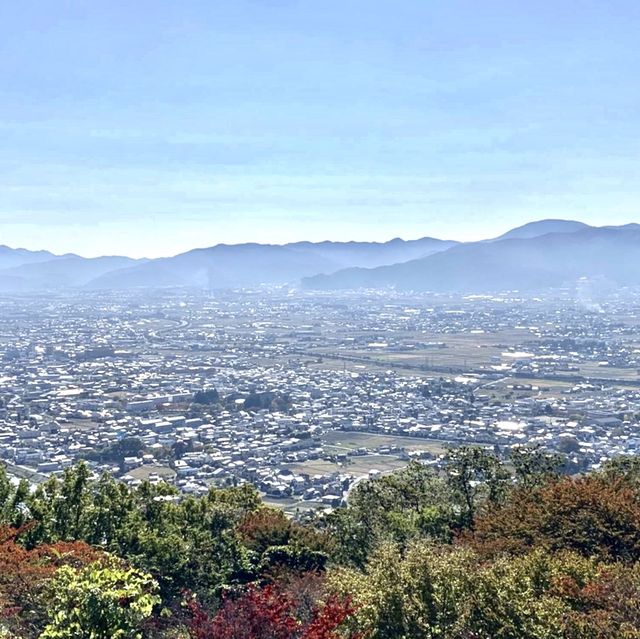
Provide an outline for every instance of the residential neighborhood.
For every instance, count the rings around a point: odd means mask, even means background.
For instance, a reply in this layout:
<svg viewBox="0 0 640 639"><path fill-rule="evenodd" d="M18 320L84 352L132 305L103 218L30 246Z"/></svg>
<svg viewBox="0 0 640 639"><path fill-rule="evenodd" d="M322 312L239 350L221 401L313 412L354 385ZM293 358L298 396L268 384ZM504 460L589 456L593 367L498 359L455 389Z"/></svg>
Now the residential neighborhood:
<svg viewBox="0 0 640 639"><path fill-rule="evenodd" d="M167 480L186 494L204 494L210 487L252 482L267 500L293 512L340 506L358 479L392 471L414 460L437 466L448 448L468 444L487 446L507 458L512 447L535 445L564 454L569 472L592 470L613 456L636 453L640 444L640 320L634 295L616 296L585 310L584 301L562 297L540 300L472 296L465 298L369 293L333 295L279 289L226 292L159 292L144 295L81 293L5 297L0 352L0 456L12 476L35 484L83 459L98 473L109 472L130 485Z"/></svg>

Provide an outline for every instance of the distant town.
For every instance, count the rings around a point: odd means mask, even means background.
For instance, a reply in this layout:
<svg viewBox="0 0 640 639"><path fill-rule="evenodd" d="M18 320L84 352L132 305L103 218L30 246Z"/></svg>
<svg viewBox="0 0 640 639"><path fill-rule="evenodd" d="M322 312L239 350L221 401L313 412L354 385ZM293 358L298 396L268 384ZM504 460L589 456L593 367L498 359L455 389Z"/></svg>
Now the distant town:
<svg viewBox="0 0 640 639"><path fill-rule="evenodd" d="M583 286L538 297L510 294L457 296L376 291L353 293L303 292L282 288L211 292L177 290L113 292L72 292L3 295L0 343L0 456L16 482L24 478L33 486L83 459L97 473L109 472L128 484L167 481L186 494L204 494L210 487L252 483L267 500L293 514L342 505L358 480L394 471L414 459L437 467L447 448L467 444L486 446L507 458L512 447L536 445L565 455L567 472L578 473L594 469L613 456L637 453L640 446L640 293L633 290L598 291L597 302L588 281Z"/></svg>

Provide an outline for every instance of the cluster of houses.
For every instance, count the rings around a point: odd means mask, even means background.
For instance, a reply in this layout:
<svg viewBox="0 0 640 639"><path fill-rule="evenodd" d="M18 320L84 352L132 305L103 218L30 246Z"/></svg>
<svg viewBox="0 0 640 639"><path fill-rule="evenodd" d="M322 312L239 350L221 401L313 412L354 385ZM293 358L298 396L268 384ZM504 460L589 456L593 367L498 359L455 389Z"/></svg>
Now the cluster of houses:
<svg viewBox="0 0 640 639"><path fill-rule="evenodd" d="M438 464L427 444L435 440L444 444L477 443L506 454L513 445L536 444L564 453L576 471L596 467L612 456L639 452L640 387L631 383L589 382L576 374L555 386L537 381L568 367L594 362L627 369L638 365L638 350L633 346L632 329L602 313L580 314L578 307L480 299L409 305L408 300L366 299L357 306L348 295L343 300L283 291L276 295L253 292L219 295L169 294L145 297L14 298L3 301L5 321L0 329L0 457L15 476L39 481L85 458L97 472L110 472L133 485L143 481L170 481L186 493L202 493L213 487L251 482L269 499L303 504L336 506L362 474L377 474L380 457L405 461L415 457ZM449 333L483 334L525 325L529 328L521 342L501 345L500 355L457 375L433 376L392 367L325 364L327 353L347 348L390 353L444 348ZM335 431L386 436L384 442L415 440L425 447L373 443L338 450L327 441ZM351 468L358 457L358 472Z"/></svg>

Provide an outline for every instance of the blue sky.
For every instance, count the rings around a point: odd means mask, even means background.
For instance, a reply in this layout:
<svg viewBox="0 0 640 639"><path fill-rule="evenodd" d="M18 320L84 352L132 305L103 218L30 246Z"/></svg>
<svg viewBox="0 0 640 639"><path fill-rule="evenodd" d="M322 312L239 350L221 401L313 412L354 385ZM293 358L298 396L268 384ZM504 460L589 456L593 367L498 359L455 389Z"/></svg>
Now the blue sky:
<svg viewBox="0 0 640 639"><path fill-rule="evenodd" d="M640 221L640 3L635 0L483 0L232 0L135 0L25 0L0 3L0 243L86 254L166 255L219 242L414 238L426 235L466 240L490 237L529 220L562 216L600 225Z"/></svg>

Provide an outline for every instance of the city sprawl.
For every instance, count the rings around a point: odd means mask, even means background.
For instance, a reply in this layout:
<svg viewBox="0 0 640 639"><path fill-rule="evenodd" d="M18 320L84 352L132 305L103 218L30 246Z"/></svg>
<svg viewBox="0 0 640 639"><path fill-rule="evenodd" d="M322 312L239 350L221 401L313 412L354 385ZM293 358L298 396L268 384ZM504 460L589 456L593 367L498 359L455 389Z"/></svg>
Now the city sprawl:
<svg viewBox="0 0 640 639"><path fill-rule="evenodd" d="M640 298L634 291L601 292L597 302L583 290L558 292L544 297L413 295L385 292L328 294L277 289L207 293L176 291L116 293L93 292L6 296L2 300L0 396L0 454L13 477L37 483L84 458L97 474L106 470L132 486L145 480L173 482L183 493L205 493L210 487L252 482L268 500L292 512L339 506L359 479L389 472L415 459L437 467L447 447L470 443L486 446L506 457L515 446L536 445L565 455L570 473L594 469L613 456L636 453L640 442Z"/></svg>

